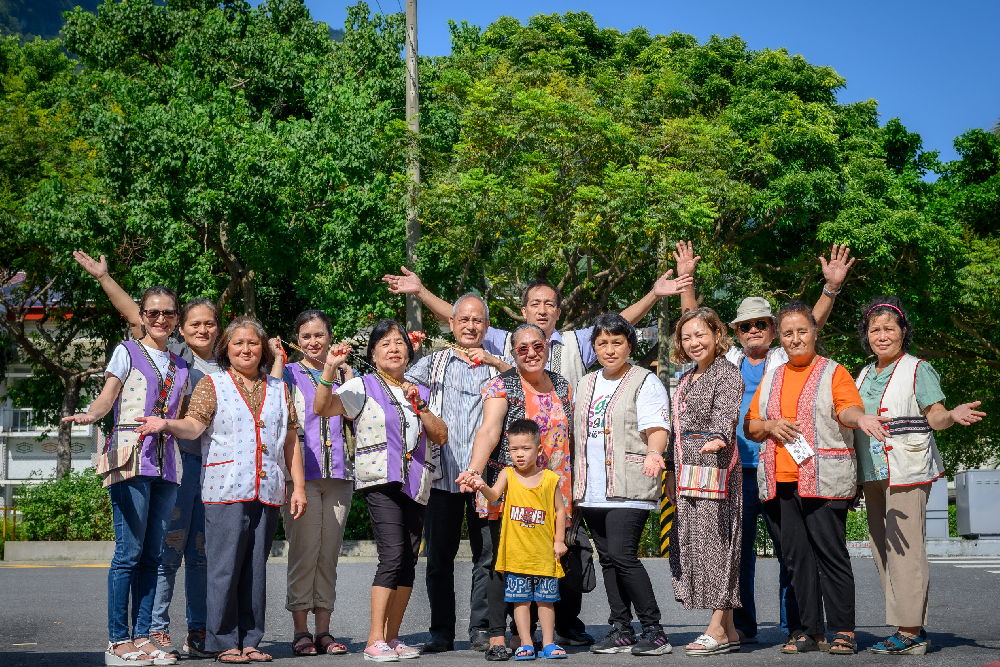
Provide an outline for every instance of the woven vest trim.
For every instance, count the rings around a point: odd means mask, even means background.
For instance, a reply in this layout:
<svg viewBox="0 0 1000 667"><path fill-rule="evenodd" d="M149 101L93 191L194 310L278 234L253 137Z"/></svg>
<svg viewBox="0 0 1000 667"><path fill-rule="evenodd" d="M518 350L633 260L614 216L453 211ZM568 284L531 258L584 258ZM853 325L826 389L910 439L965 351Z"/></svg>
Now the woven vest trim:
<svg viewBox="0 0 1000 667"><path fill-rule="evenodd" d="M509 455L508 442L506 432L512 423L519 419L525 418L526 412L525 403L526 399L524 390L516 366L498 375L504 383L508 404L503 431L499 440L490 455L483 476L485 481L491 486L495 483L500 471L509 466L513 465ZM554 390L561 402L569 424L573 424L573 409L569 396L569 384L564 377L556 373L546 370L545 372L553 384Z"/></svg>
<svg viewBox="0 0 1000 667"><path fill-rule="evenodd" d="M883 425L892 435L884 444L889 466L889 486L906 486L929 483L944 475L944 467L934 434L921 410L915 394L916 371L923 360L905 353L897 362L880 399L879 415L892 418L899 421ZM859 389L867 376L874 368L874 363L862 370L856 382Z"/></svg>
<svg viewBox="0 0 1000 667"><path fill-rule="evenodd" d="M313 408L318 385L310 372L298 362L287 366L292 378L293 403L296 408L301 426L299 433L300 446L303 452L304 479L353 479L351 456L346 448L341 417L336 416L325 419L316 415ZM337 385L327 389L335 390Z"/></svg>
<svg viewBox="0 0 1000 667"><path fill-rule="evenodd" d="M253 413L228 370L207 375L213 384L216 395L216 411L211 424L207 430L208 438L203 440L202 501L209 504L219 504L257 500L269 505L280 506L285 502L284 445L289 415L285 395L286 387L282 380L265 375L264 396L257 413Z"/></svg>
<svg viewBox="0 0 1000 667"><path fill-rule="evenodd" d="M657 500L659 496L659 478L646 478L641 470L647 447L638 428L637 400L643 384L651 372L633 365L622 379L609 401L605 411L605 461L610 461L611 465L606 465L606 499L618 498L625 500ZM574 448L574 500L582 500L585 495L588 476L587 452L589 411L598 377L602 370L584 376L580 383L576 400L581 407L575 411L574 422L575 429ZM636 474L643 475L641 480Z"/></svg>
<svg viewBox="0 0 1000 667"><path fill-rule="evenodd" d="M798 489L800 496L840 499L849 499L855 495L857 469L853 446L853 431L839 424L836 418L832 390L833 376L839 364L818 355L799 397L796 415L803 436L815 453L798 467ZM770 420L781 419L781 394L786 365L782 365L766 373L762 382L758 408L761 415ZM776 494L775 458L778 442L770 436L761 446L760 460L763 465L758 467L758 479L760 499L771 500Z"/></svg>

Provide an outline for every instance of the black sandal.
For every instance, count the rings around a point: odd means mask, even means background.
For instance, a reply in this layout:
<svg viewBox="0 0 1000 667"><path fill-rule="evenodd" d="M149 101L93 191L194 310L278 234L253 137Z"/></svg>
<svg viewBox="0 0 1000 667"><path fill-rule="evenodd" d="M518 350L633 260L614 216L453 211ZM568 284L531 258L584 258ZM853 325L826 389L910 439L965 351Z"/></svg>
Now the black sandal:
<svg viewBox="0 0 1000 667"><path fill-rule="evenodd" d="M491 646L485 653L485 657L487 661L508 661L513 655L513 651L502 644L495 646Z"/></svg>
<svg viewBox="0 0 1000 667"><path fill-rule="evenodd" d="M319 654L319 651L313 640L313 635L308 632L302 632L294 635L292 646L292 652L295 657L304 656L314 656ZM306 637L310 641L299 644L298 641Z"/></svg>
<svg viewBox="0 0 1000 667"><path fill-rule="evenodd" d="M843 633L837 633L832 640L829 653L837 655L855 655L858 651L858 644L855 638Z"/></svg>
<svg viewBox="0 0 1000 667"><path fill-rule="evenodd" d="M338 643L333 635L327 632L316 635L314 642L318 652L322 654L333 655L347 654L348 650L344 644ZM321 640L328 637L330 641L324 644Z"/></svg>
<svg viewBox="0 0 1000 667"><path fill-rule="evenodd" d="M817 642L810 636L806 634L801 634L791 639L785 645L781 647L780 652L787 654L793 654L811 652L819 652L820 648ZM794 646L794 649L788 649L789 645Z"/></svg>

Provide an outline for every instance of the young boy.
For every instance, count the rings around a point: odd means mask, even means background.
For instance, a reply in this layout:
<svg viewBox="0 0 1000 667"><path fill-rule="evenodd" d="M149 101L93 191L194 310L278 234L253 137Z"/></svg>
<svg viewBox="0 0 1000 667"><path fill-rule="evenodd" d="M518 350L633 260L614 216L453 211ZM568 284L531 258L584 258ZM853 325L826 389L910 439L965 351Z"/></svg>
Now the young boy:
<svg viewBox="0 0 1000 667"><path fill-rule="evenodd" d="M566 512L559 490L560 476L554 472L537 466L541 440L539 427L533 420L521 419L513 422L507 430L509 452L513 465L504 469L493 486L489 488L479 476L473 484L491 502L497 502L506 492L500 542L497 548L496 572L505 572L506 585L505 600L514 604L513 616L520 638L529 638L529 642L516 650L514 660L534 660L535 653L530 641L530 603L536 601L543 638L542 658L566 658L566 652L553 642L555 617L553 603L559 600L558 579L564 575L559 559L568 551L565 542Z"/></svg>

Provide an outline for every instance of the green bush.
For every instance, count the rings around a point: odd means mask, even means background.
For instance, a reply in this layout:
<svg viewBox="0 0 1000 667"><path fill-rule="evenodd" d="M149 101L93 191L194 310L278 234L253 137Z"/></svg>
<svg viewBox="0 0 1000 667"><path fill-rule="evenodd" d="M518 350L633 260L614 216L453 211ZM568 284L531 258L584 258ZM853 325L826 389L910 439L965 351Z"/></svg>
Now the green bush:
<svg viewBox="0 0 1000 667"><path fill-rule="evenodd" d="M948 510L949 532L949 537L958 537L957 522L957 506L954 504L949 504Z"/></svg>
<svg viewBox="0 0 1000 667"><path fill-rule="evenodd" d="M364 497L361 492L355 491L353 496L344 536L344 540L373 540L373 533ZM282 518L280 515L274 540L285 540L286 536ZM468 536L463 522L463 538Z"/></svg>
<svg viewBox="0 0 1000 667"><path fill-rule="evenodd" d="M867 515L865 509L847 513L846 539L849 541L869 541L869 534L867 520Z"/></svg>
<svg viewBox="0 0 1000 667"><path fill-rule="evenodd" d="M72 472L64 477L21 487L16 491L17 505L20 516L18 523L18 539L50 541L57 540L114 540L112 509L109 494L102 486L101 480L91 468L81 472Z"/></svg>

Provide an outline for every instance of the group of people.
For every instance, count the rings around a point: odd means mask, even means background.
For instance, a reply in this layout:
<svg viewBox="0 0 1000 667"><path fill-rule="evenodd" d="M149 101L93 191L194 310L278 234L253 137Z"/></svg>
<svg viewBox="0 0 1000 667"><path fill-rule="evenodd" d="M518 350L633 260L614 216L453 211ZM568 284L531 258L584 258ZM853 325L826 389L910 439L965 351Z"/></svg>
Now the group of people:
<svg viewBox="0 0 1000 667"><path fill-rule="evenodd" d="M669 556L673 593L685 608L711 610L705 632L684 648L689 656L721 655L758 641L754 580L757 520L763 513L780 565L780 627L789 638L780 651L855 654L855 587L845 539L847 513L863 494L892 635L871 648L878 653L917 654L927 651L928 574L925 547L926 504L931 482L944 474L933 432L982 419L976 402L946 410L937 373L910 353L914 325L896 296L878 296L860 313L860 345L877 359L853 379L845 368L816 352L817 338L853 261L842 245L821 261L826 284L814 308L794 301L774 315L766 298L746 298L731 323L738 348L715 311L697 305L693 281L698 261L689 242L676 245L677 279L668 271L645 297L620 313L601 314L588 328L558 332L562 296L545 280L530 282L521 295L524 323L511 333L490 326L489 305L475 293L462 294L452 305L429 292L412 271L383 278L393 294L413 294L451 328L456 344L415 359L413 336L394 320L381 320L371 331L364 360L352 359L351 346L333 342L330 320L321 310L305 310L294 322L297 362L288 363L280 338L269 338L257 320L238 316L224 328L213 303L198 299L181 306L171 289L150 287L137 304L109 277L106 262L75 254L132 326L132 338L114 348L103 390L86 412L65 419L90 424L114 409L114 426L96 464L111 497L117 546L108 577L109 665L174 665L180 652L236 664L272 660L258 648L266 616L266 564L280 514L288 541L287 609L292 614L294 655L339 654L349 650L329 632L336 597L337 563L353 493L364 494L379 556L371 593L371 624L363 657L385 663L454 649L457 622L454 562L465 523L473 558L468 634L471 646L493 661L567 657L565 646L590 646L591 652L663 655L672 651L648 573L638 556L643 530L663 488L677 509ZM674 332L673 361L691 366L670 394L657 376L630 360L637 349L636 323L662 298L680 295L682 313ZM423 540L431 636L421 649L404 643L398 633L411 594ZM580 618L584 594L597 586L591 548L596 548L610 610L609 631L597 642ZM169 637L169 608L180 559L185 561L187 636L179 651Z"/></svg>

